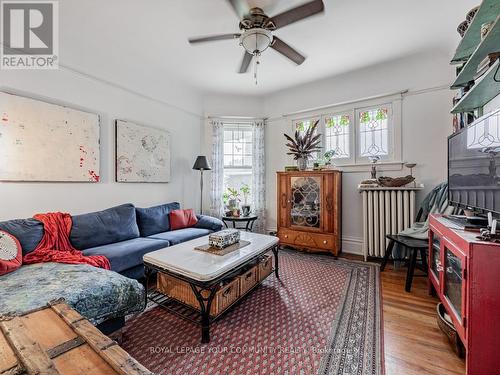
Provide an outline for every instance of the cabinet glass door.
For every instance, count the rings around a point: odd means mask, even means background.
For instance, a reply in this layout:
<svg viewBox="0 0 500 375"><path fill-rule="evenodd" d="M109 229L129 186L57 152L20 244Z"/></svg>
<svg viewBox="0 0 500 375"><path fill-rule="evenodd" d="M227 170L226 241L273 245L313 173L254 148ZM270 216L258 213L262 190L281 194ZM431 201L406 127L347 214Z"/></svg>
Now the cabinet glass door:
<svg viewBox="0 0 500 375"><path fill-rule="evenodd" d="M302 229L308 229L312 230L321 228L321 209L322 211L321 203L322 191L321 176L308 176L306 177L291 177L291 192L290 217L291 225L299 227Z"/></svg>
<svg viewBox="0 0 500 375"><path fill-rule="evenodd" d="M431 243L430 268L436 282L439 284L440 277L440 273L443 269L441 263L441 238L437 234L432 232L431 235Z"/></svg>
<svg viewBox="0 0 500 375"><path fill-rule="evenodd" d="M464 266L462 257L454 253L446 243L444 249L444 260L445 262L443 279L444 287L444 294L450 307L453 309L457 319L462 323L463 300L464 302L463 293L464 290L463 285L464 282L463 275Z"/></svg>

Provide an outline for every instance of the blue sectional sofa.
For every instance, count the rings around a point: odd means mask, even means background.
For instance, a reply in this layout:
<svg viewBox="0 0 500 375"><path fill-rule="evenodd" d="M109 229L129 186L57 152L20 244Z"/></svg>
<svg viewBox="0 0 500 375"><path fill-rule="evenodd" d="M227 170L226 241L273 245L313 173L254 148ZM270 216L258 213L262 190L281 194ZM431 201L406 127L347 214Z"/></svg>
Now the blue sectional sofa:
<svg viewBox="0 0 500 375"><path fill-rule="evenodd" d="M131 204L125 204L102 211L72 216L73 222L70 239L74 247L80 250L86 255L104 255L110 260L111 271L98 269L85 265L68 265L53 263L44 266L38 265L26 265L15 271L0 277L0 314L19 313L37 308L55 297L64 299L81 314L96 324L102 324L111 319L122 318L127 314L138 311L144 307L144 289L137 280L143 278L143 254L209 234L222 229L223 223L218 219L198 214L198 223L193 227L171 231L168 216L170 211L181 208L178 202L174 202L147 208L137 208ZM43 236L43 224L35 219L17 219L0 223L0 229L13 234L20 242L24 255L34 250ZM68 269L72 271L72 276L61 281L61 275L69 272ZM30 278L29 282L19 282L26 278ZM94 285L89 285L90 280L95 280ZM102 285L110 286L105 289Z"/></svg>

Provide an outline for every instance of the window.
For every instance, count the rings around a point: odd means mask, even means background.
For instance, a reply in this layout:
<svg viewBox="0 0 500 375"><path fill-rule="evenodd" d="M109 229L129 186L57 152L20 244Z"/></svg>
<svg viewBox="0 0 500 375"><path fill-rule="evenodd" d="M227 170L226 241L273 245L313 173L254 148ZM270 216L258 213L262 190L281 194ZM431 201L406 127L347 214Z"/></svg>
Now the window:
<svg viewBox="0 0 500 375"><path fill-rule="evenodd" d="M381 158L386 158L389 154L389 111L388 106L381 106L376 108L364 109L357 112L357 117L359 129L359 156L366 158L377 156Z"/></svg>
<svg viewBox="0 0 500 375"><path fill-rule="evenodd" d="M251 186L252 178L252 129L250 125L246 124L224 124L224 193L229 188L236 189L241 195L241 202L244 198L240 190L245 185ZM251 202L251 196L248 196L248 202Z"/></svg>
<svg viewBox="0 0 500 375"><path fill-rule="evenodd" d="M224 131L224 168L251 168L252 160L252 129L248 126L236 125L238 126L225 126Z"/></svg>
<svg viewBox="0 0 500 375"><path fill-rule="evenodd" d="M379 157L382 163L400 164L401 156L401 94L377 100L367 100L357 107L348 104L329 108L333 112L313 113L308 117L292 120L293 130L305 131L310 126L319 118L318 131L323 134L322 143L322 151L316 154L314 159L320 159L328 151L333 151L333 163L339 166L348 166L365 165L370 163L370 157Z"/></svg>
<svg viewBox="0 0 500 375"><path fill-rule="evenodd" d="M351 157L350 146L350 133L351 131L350 126L351 119L349 114L343 114L339 115L333 115L324 117L325 135L325 152L330 150L335 152L333 158L338 159L347 159Z"/></svg>

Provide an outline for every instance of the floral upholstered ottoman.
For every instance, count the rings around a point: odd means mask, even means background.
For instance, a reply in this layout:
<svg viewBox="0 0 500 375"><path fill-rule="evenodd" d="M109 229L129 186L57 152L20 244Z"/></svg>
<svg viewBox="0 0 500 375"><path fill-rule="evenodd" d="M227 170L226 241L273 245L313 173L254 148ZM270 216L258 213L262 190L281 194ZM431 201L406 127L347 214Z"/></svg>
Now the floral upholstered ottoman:
<svg viewBox="0 0 500 375"><path fill-rule="evenodd" d="M62 299L69 305L83 316L96 325L108 320L120 317L143 310L145 301L144 290L143 286L136 280L125 277L115 272L86 265L78 265L54 263L37 263L23 266L16 270L0 277L0 315L18 315L47 305L50 301Z"/></svg>

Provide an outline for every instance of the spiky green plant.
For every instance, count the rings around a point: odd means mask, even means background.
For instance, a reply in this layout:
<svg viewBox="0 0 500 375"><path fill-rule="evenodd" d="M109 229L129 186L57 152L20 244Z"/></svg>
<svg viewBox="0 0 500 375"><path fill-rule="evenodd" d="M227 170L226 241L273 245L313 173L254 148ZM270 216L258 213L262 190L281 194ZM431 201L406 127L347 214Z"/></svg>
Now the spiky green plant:
<svg viewBox="0 0 500 375"><path fill-rule="evenodd" d="M286 134L284 135L288 142L286 145L289 149L288 155L292 155L296 161L301 158L308 159L313 153L322 150L319 146L321 139L321 134L314 134L319 121L318 119L313 125L309 127L303 135L301 133L299 130L296 130L293 138Z"/></svg>
<svg viewBox="0 0 500 375"><path fill-rule="evenodd" d="M236 188L234 188L228 187L227 189L228 195L228 199L233 199L239 201L240 201L240 194Z"/></svg>

